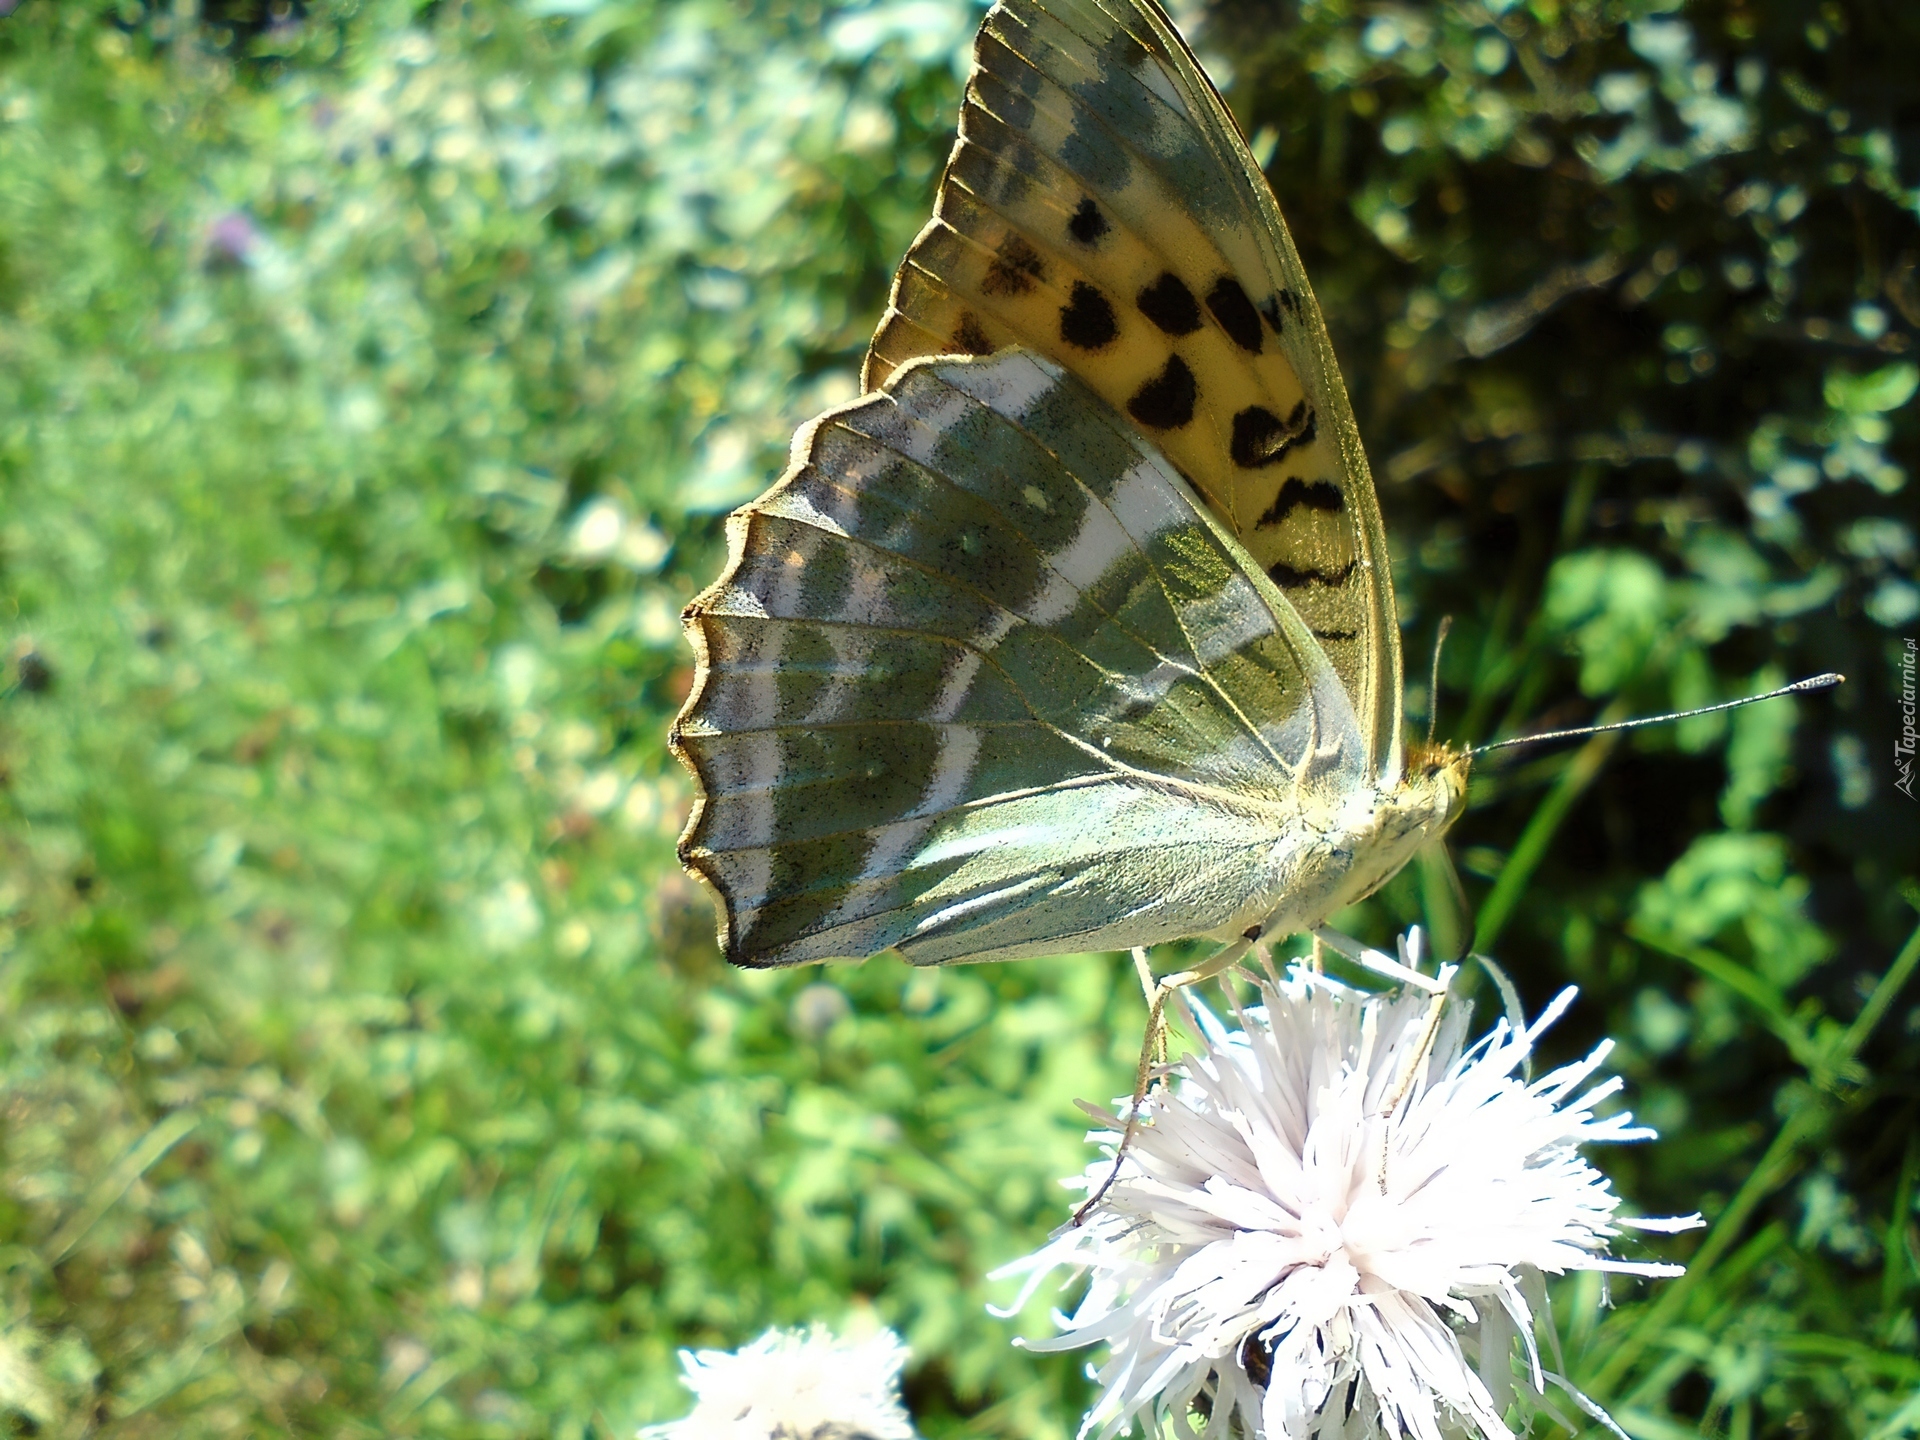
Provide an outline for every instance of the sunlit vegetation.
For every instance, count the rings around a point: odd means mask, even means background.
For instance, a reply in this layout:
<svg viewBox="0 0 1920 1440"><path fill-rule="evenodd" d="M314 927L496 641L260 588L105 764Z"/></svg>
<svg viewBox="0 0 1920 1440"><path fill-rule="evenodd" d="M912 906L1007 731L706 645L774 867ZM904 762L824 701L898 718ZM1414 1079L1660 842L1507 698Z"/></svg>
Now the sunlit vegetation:
<svg viewBox="0 0 1920 1440"><path fill-rule="evenodd" d="M856 391L858 360L947 150L976 9L960 0L525 0L158 4L25 0L0 22L0 1413L23 1435L621 1435L684 1410L674 1351L869 1311L913 1344L907 1398L927 1436L1070 1436L1086 1399L1080 1359L1020 1352L988 1270L1032 1248L1067 1212L1056 1180L1085 1163L1076 1099L1126 1091L1143 1014L1129 964L1100 956L923 974L891 961L774 975L729 972L672 847L689 795L663 736L690 678L677 610L717 569L721 516L775 474L795 423ZM1843 690L1483 765L1455 840L1481 939L1536 1008L1568 981L1584 992L1551 1044L1572 1055L1607 1034L1656 1143L1598 1157L1641 1213L1705 1212L1708 1230L1635 1245L1691 1264L1688 1276L1560 1311L1567 1372L1639 1437L1920 1434L1920 992L1915 939L1920 808L1895 786L1902 653L1920 629L1913 508L1920 311L1920 34L1902 4L1439 0L1420 5L1222 1L1182 11L1272 177L1333 331L1373 460L1398 566L1413 722L1460 741L1729 697L1823 669L1850 675ZM1423 912L1413 869L1347 926L1377 939ZM1425 662L1442 614L1456 619L1434 697Z"/></svg>

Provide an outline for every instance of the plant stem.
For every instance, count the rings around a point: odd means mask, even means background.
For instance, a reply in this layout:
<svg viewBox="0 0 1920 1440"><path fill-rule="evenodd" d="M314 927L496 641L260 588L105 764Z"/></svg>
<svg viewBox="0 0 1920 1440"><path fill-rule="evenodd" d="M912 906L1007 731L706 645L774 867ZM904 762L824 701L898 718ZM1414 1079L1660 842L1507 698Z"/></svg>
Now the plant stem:
<svg viewBox="0 0 1920 1440"><path fill-rule="evenodd" d="M1594 736L1579 749L1528 822L1480 910L1472 949L1483 952L1490 950L1526 888L1556 832L1579 797L1596 776L1617 743L1619 731ZM1617 703L1602 713L1602 724L1623 717L1625 706Z"/></svg>

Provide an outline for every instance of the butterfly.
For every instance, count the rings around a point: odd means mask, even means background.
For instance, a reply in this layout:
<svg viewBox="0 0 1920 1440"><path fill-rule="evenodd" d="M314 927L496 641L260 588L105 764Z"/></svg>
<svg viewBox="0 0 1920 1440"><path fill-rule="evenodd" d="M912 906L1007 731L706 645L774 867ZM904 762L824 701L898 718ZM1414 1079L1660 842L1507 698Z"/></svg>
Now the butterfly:
<svg viewBox="0 0 1920 1440"><path fill-rule="evenodd" d="M1310 930L1383 884L1463 808L1468 755L1402 743L1402 662L1384 531L1364 452L1321 315L1270 189L1222 99L1155 0L999 0L981 23L955 147L930 221L907 252L865 362L865 395L802 426L778 483L730 517L725 572L684 611L697 677L669 738L699 790L678 854L719 895L721 948L736 965L781 966L896 951L915 964L997 960L1211 937L1230 945Z"/></svg>

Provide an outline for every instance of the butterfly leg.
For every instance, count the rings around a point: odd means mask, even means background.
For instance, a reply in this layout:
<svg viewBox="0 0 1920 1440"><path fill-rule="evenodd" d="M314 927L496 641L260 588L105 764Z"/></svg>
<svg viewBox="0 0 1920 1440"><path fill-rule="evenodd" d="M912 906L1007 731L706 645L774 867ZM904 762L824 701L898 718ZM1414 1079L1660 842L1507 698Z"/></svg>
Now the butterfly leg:
<svg viewBox="0 0 1920 1440"><path fill-rule="evenodd" d="M1142 989L1143 996L1150 1006L1159 982L1151 970L1147 947L1134 947L1131 953Z"/></svg>
<svg viewBox="0 0 1920 1440"><path fill-rule="evenodd" d="M1417 1075L1430 1055L1448 995L1445 987L1455 972L1456 966L1443 967L1439 980L1441 988L1430 993L1428 1011L1419 1042L1406 1061L1378 1116L1381 1122L1381 1142L1376 1171L1376 1181L1381 1194L1387 1194L1387 1169L1391 1131L1387 1125L1410 1091Z"/></svg>
<svg viewBox="0 0 1920 1440"><path fill-rule="evenodd" d="M1131 953L1142 989L1143 996L1149 1008L1150 1017L1147 1034L1149 1045L1143 1048L1141 1079L1137 1079L1135 1103L1136 1108L1144 1091L1140 1088L1144 1083L1149 1048L1158 1064L1167 1060L1167 1047L1163 1008L1156 1009L1156 1001L1160 994L1160 981L1152 972L1147 947L1134 947Z"/></svg>
<svg viewBox="0 0 1920 1440"><path fill-rule="evenodd" d="M1386 1194L1386 1120L1392 1117L1411 1089L1434 1046L1434 1035L1440 1034L1440 1014L1446 1010L1446 997L1460 966L1441 966L1439 975L1426 975L1418 969L1425 946L1418 928L1407 946L1407 965L1324 924L1313 932L1313 953L1317 959L1323 946L1338 951L1361 968L1400 985L1427 992L1427 1023L1421 1027L1421 1040L1413 1048L1380 1109L1380 1159L1374 1170L1381 1194Z"/></svg>
<svg viewBox="0 0 1920 1440"><path fill-rule="evenodd" d="M1420 933L1416 928L1407 954L1411 967L1324 926L1314 932L1316 948L1323 942L1376 975L1427 991L1429 999L1428 1011L1418 1043L1408 1055L1378 1115L1382 1122L1381 1147L1376 1168L1376 1180L1382 1194L1386 1193L1389 1134L1386 1124L1409 1094L1418 1073L1430 1055L1457 965L1443 964L1435 976L1424 975L1417 967L1423 955Z"/></svg>
<svg viewBox="0 0 1920 1440"><path fill-rule="evenodd" d="M1154 979L1147 963L1146 950L1137 947L1133 953L1144 989L1148 989L1149 1016L1125 1127L1109 1173L1098 1189L1076 1210L1071 1223L1078 1227L1118 1179L1127 1151L1138 1129L1140 1117L1157 1058L1164 1064L1166 1056L1165 1008L1169 999L1177 990L1224 974L1243 959L1253 946L1252 938L1244 938L1221 949L1194 968Z"/></svg>
<svg viewBox="0 0 1920 1440"><path fill-rule="evenodd" d="M1099 1188L1075 1211L1071 1224L1078 1226L1113 1185L1117 1178L1126 1153L1135 1135L1157 1057L1164 1055L1165 1036L1164 1011L1169 992L1146 971L1142 984L1152 987L1148 990L1149 1014L1136 1073L1135 1083L1120 1144L1116 1149L1113 1166ZM1136 957L1144 953L1136 950Z"/></svg>

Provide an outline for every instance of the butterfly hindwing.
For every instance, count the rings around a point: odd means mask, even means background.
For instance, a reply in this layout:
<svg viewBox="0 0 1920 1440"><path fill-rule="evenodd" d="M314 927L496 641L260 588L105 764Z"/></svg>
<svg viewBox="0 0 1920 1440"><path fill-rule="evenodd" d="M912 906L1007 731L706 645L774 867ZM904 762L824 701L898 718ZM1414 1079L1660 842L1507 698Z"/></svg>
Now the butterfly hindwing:
<svg viewBox="0 0 1920 1440"><path fill-rule="evenodd" d="M673 738L703 791L681 853L724 897L728 958L749 965L791 964L897 948L920 964L1148 944L1244 922L1271 888L1274 845L1303 808L1361 784L1367 746L1342 685L1297 614L1164 459L1084 383L1044 360L1015 350L981 361L924 359L898 369L883 389L804 428L782 481L730 521L730 562L720 581L687 610L701 675Z"/></svg>
<svg viewBox="0 0 1920 1440"><path fill-rule="evenodd" d="M903 362L928 353L984 354L1015 344L1042 353L1080 378L1165 453L1296 609L1346 689L1361 724L1372 774L1399 775L1400 653L1384 536L1373 485L1322 319L1268 186L1220 98L1154 0L999 0L980 29L956 147L941 184L935 215L908 253L867 359L866 388L875 389Z"/></svg>

